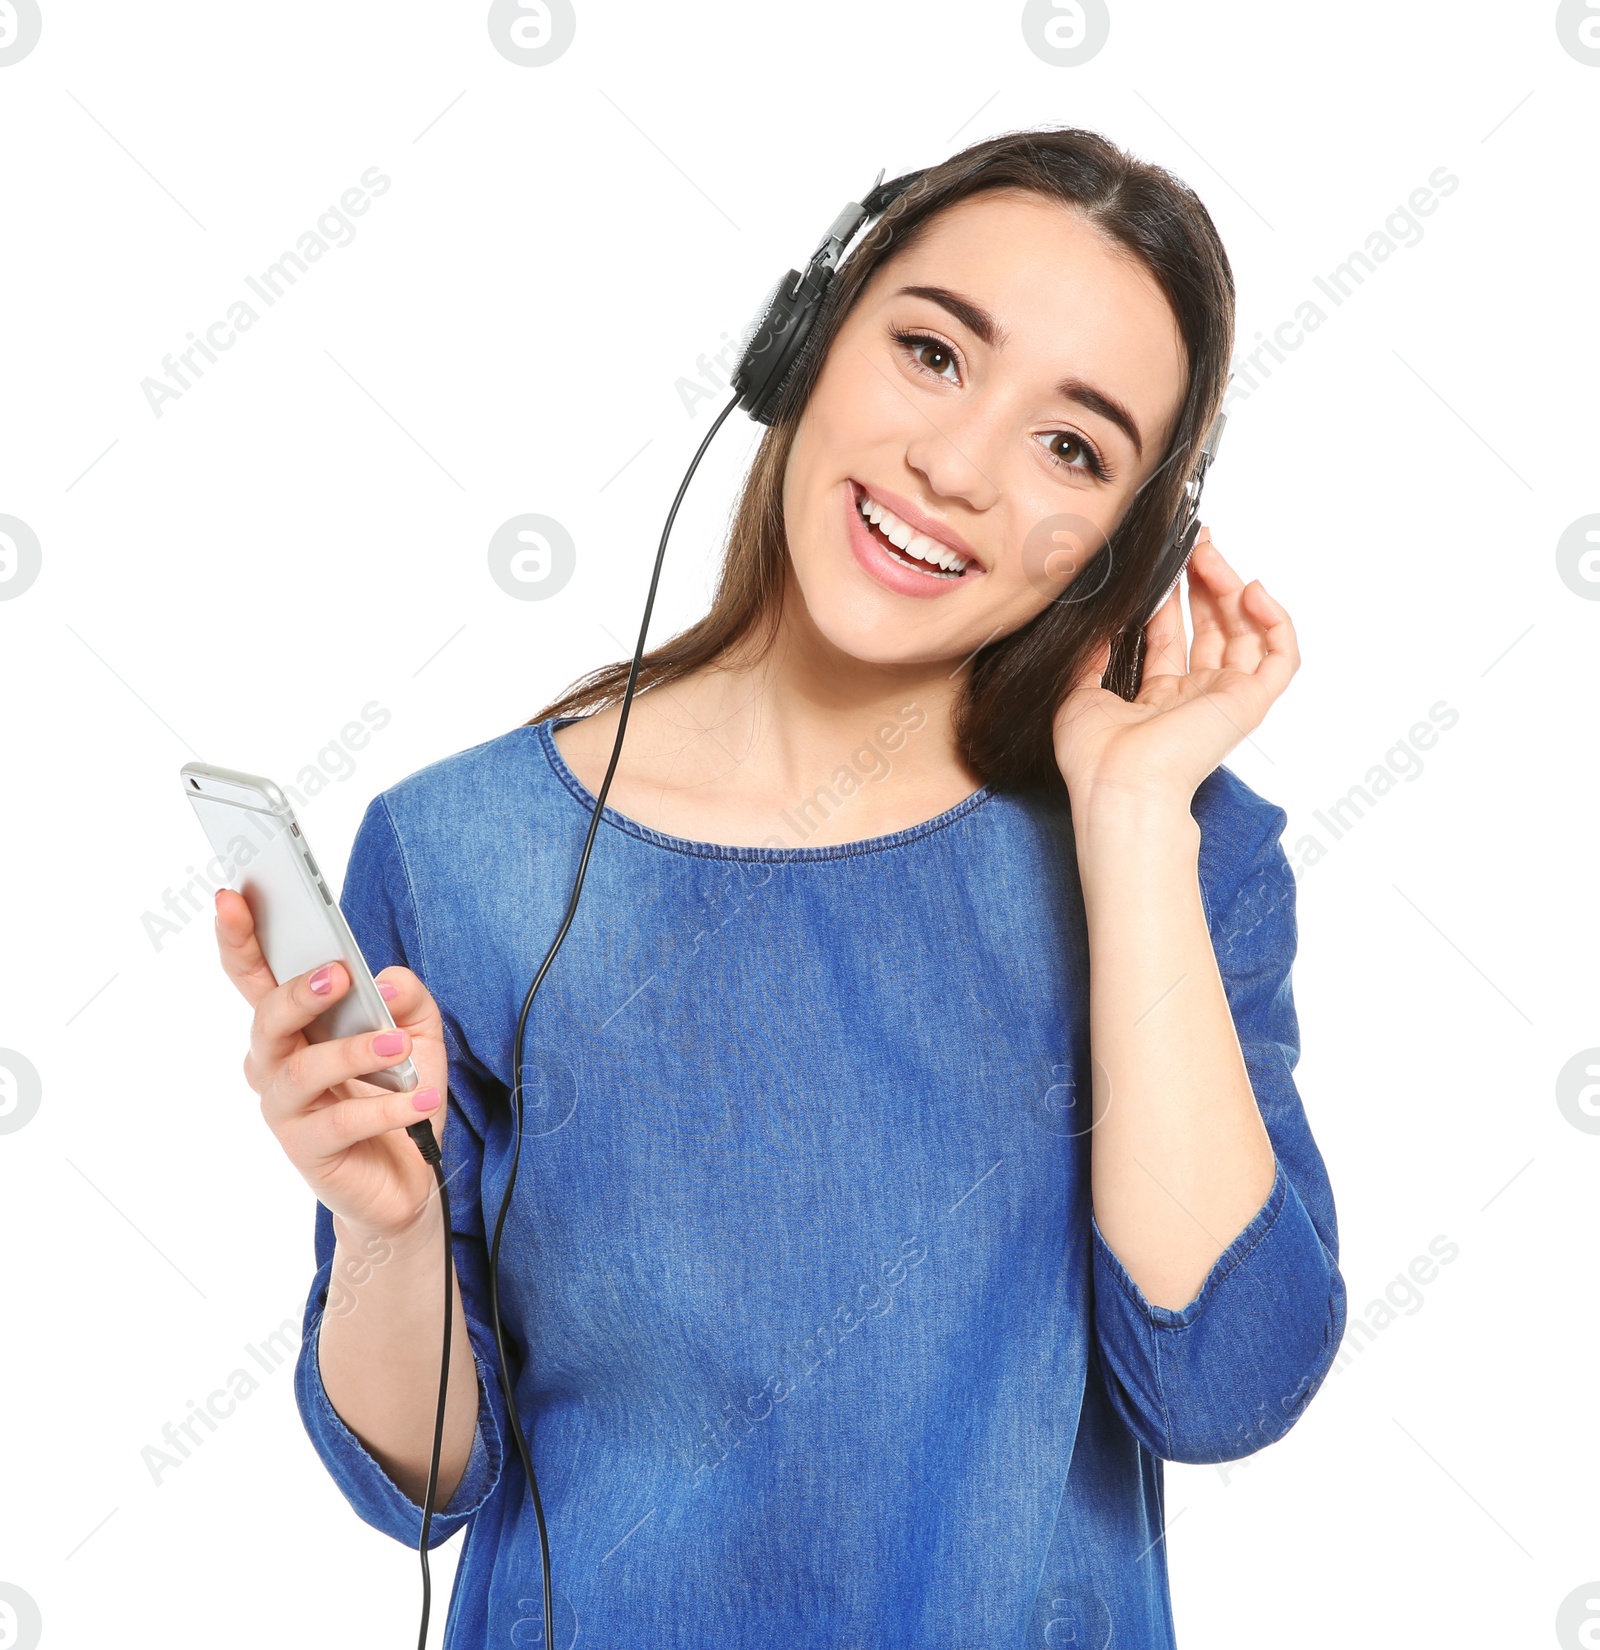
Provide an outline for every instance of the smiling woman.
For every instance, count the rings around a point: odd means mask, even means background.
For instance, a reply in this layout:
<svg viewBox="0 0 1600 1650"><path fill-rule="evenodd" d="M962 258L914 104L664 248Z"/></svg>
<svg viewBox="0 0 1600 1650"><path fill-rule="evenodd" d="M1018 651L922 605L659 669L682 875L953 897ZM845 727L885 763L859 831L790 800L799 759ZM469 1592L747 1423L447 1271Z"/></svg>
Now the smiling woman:
<svg viewBox="0 0 1600 1650"><path fill-rule="evenodd" d="M268 1112L323 1204L296 1391L309 1434L355 1509L399 1541L436 1544L468 1525L445 1642L826 1646L1095 1644L1102 1650L1172 1650L1161 1463L1239 1460L1285 1434L1325 1379L1346 1319L1332 1191L1296 1088L1294 881L1279 841L1287 816L1221 764L1289 684L1299 659L1289 614L1201 536L1188 567L1189 611L1152 576L1226 385L1233 286L1210 216L1183 183L1088 132L1042 130L987 141L861 202L877 220L840 267L743 486L711 612L644 658L631 723L620 714L629 665L598 669L525 725L418 771L373 800L355 841L341 903L396 1018L439 1134L459 1308L448 1343L434 1301L443 1246L398 1100L349 1085L380 1050L294 1047L293 1031L348 984L294 980L263 997L254 1071ZM218 906L225 957L246 984L259 978L237 897ZM422 1522L435 1417L444 1443L430 1525ZM374 1239L389 1258L354 1281Z"/></svg>
<svg viewBox="0 0 1600 1650"><path fill-rule="evenodd" d="M1234 336L1234 287L1226 254L1204 205L1180 180L1088 132L1028 131L986 141L882 192L893 200L843 266L754 461L734 518L716 596L706 617L642 657L638 688L673 685L669 762L641 726L631 768L671 766L675 790L691 787L696 750L721 761L696 719L708 673L749 666L816 619L836 644L839 603L851 609L852 645L877 632L868 654L884 667L946 657L959 666L950 709L961 759L970 777L1006 790L1059 790L1052 712L1108 637L1107 686L1131 700L1142 682L1141 601L1185 482L1225 392ZM593 672L545 707L534 721L615 706L629 671L626 659ZM911 609L824 573L835 552L896 596L948 598ZM910 547L855 525L862 495L898 518ZM614 718L601 714L562 747L607 750ZM915 553L917 533L969 564L956 581L954 562ZM1073 536L1066 554L1047 530L1059 524ZM630 771L619 770L613 792L621 806Z"/></svg>
<svg viewBox="0 0 1600 1650"><path fill-rule="evenodd" d="M1188 354L1165 295L1090 218L1031 192L1009 187L965 197L933 218L867 282L832 340L788 454L782 508L795 583L809 619L837 648L885 666L973 658L973 695L1035 620L1047 631L1052 613L1092 624L1115 599L1114 577L1087 603L1051 601L1076 579L1041 589L1043 569L1016 552L1037 522L1070 512L1098 547L1105 546L1160 462L1184 399ZM835 526L842 493L854 560L870 582L839 576ZM1012 779L1004 764L983 760L983 736L976 727L971 767L984 780ZM891 512L890 538L861 524L862 505ZM942 597L910 610L884 594ZM921 478L924 506L907 497L910 477ZM1036 700L1041 713L1060 698Z"/></svg>

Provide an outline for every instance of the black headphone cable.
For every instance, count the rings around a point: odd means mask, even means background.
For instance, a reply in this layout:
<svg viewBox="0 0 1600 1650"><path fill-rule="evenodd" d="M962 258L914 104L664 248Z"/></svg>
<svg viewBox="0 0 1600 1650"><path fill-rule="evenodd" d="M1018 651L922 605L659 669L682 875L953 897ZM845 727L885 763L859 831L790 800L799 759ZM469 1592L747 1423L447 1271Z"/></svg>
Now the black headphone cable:
<svg viewBox="0 0 1600 1650"><path fill-rule="evenodd" d="M444 1320L440 1380L434 1434L419 1543L423 1588L423 1599L418 1645L420 1650L426 1650L431 1600L431 1582L428 1559L428 1542L436 1493L446 1409L453 1314L453 1285L454 1263L447 1181L443 1171L441 1151L430 1120L423 1119L406 1130L434 1171L440 1201L442 1226L445 1240L444 1287Z"/></svg>
<svg viewBox="0 0 1600 1650"><path fill-rule="evenodd" d="M548 1533L529 1447L517 1412L499 1304L498 1271L502 1233L517 1177L524 1122L522 1070L525 1033L533 999L573 923L602 813L620 757L670 532L687 487L712 439L742 398L737 392L717 416L690 463L668 513L655 560L639 634L621 704L621 711L610 760L598 793L563 922L529 988L518 1020L514 1045L512 1097L516 1122L511 1169L495 1223L489 1270L491 1312L498 1354L501 1385L510 1424L532 1497L540 1543L543 1591L543 1634L545 1650L554 1650L553 1603ZM448 1198L440 1151L430 1122L425 1120L406 1129L434 1170L438 1184L445 1241L445 1316L438 1404L419 1548L423 1579L423 1603L418 1650L426 1650L430 1597L428 1545L446 1409L451 1338L453 1253Z"/></svg>

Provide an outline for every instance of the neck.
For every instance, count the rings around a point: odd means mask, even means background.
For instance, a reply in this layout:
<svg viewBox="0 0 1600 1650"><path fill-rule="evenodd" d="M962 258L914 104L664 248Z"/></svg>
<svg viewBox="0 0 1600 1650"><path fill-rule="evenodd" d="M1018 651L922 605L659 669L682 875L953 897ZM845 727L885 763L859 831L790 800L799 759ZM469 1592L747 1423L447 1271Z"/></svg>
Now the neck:
<svg viewBox="0 0 1600 1650"><path fill-rule="evenodd" d="M882 790L899 794L976 789L980 782L959 753L953 730L953 710L970 666L968 659L879 664L844 655L817 631L793 584L791 573L773 645L760 659L731 658L670 688L678 711L689 725L705 728L752 791L773 798L805 793L843 766L873 770Z"/></svg>

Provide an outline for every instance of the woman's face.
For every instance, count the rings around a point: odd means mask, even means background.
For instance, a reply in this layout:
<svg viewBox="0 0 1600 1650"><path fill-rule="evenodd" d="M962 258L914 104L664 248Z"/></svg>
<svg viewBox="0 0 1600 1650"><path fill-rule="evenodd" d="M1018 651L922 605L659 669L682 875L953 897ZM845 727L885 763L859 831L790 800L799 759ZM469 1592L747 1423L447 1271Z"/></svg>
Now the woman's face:
<svg viewBox="0 0 1600 1650"><path fill-rule="evenodd" d="M830 347L792 445L783 489L792 571L810 621L827 641L854 658L884 665L959 660L1026 623L1085 571L1086 594L1106 576L1105 558L1084 567L1159 465L1185 393L1187 364L1175 316L1151 276L1069 207L1009 189L966 198L934 218L918 243L876 270ZM892 511L889 532L903 542L914 529L907 554L861 517L858 506Z"/></svg>

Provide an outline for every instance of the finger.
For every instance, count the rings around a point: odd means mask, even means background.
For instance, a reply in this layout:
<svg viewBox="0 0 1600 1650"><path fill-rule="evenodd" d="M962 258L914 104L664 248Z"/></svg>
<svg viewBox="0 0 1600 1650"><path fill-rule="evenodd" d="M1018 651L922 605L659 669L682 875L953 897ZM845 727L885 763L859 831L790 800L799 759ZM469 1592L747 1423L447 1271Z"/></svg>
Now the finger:
<svg viewBox="0 0 1600 1650"><path fill-rule="evenodd" d="M1222 610L1213 587L1204 574L1211 561L1212 544L1209 527L1202 529L1187 567L1189 603L1193 634L1190 650L1191 669L1195 671L1221 669L1228 637Z"/></svg>
<svg viewBox="0 0 1600 1650"><path fill-rule="evenodd" d="M405 1094L385 1094L347 1099L308 1113L285 1129L283 1139L293 1158L302 1163L312 1163L338 1156L360 1142L412 1125L425 1118L432 1121L436 1138L442 1137L446 1108L438 1089L432 1087ZM436 1101L426 1109L417 1107L417 1099Z"/></svg>
<svg viewBox="0 0 1600 1650"><path fill-rule="evenodd" d="M1256 580L1246 587L1246 601L1260 613L1264 636L1263 657L1253 670L1228 669L1208 692L1209 699L1233 724L1242 737L1259 725L1299 668L1300 658L1295 630L1286 610L1272 598Z"/></svg>
<svg viewBox="0 0 1600 1650"><path fill-rule="evenodd" d="M253 916L247 901L238 891L224 887L216 895L216 918L215 929L221 962L225 972L248 1002L255 1006L278 986L258 943Z"/></svg>
<svg viewBox="0 0 1600 1650"><path fill-rule="evenodd" d="M317 1042L304 1042L272 1063L260 1063L255 1067L266 1077L259 1090L263 1117L275 1130L306 1111L337 1085L368 1077L371 1073L391 1067L413 1053L413 1038L402 1029L394 1029ZM335 1099L329 1106L345 1103Z"/></svg>
<svg viewBox="0 0 1600 1650"><path fill-rule="evenodd" d="M1270 688L1274 698L1283 691L1299 668L1301 661L1297 633L1288 611L1256 580L1246 587L1245 597L1261 616L1264 640L1264 656L1254 675Z"/></svg>
<svg viewBox="0 0 1600 1650"><path fill-rule="evenodd" d="M432 1007L432 999L421 979L410 969L402 965L391 965L375 975L374 980L396 1023L414 1027L428 1017Z"/></svg>
<svg viewBox="0 0 1600 1650"><path fill-rule="evenodd" d="M304 1043L303 1029L345 995L351 983L348 971L341 962L335 961L291 978L258 1002L251 1030L250 1048L245 1063L245 1074L252 1087L259 1091L273 1069Z"/></svg>
<svg viewBox="0 0 1600 1650"><path fill-rule="evenodd" d="M1182 609L1179 585L1175 584L1171 592L1146 625L1145 632L1146 641L1143 677L1145 681L1161 676L1181 676L1188 672L1188 641Z"/></svg>
<svg viewBox="0 0 1600 1650"><path fill-rule="evenodd" d="M1215 630L1207 650L1207 658L1214 658L1218 636L1221 640L1221 658L1207 667L1253 671L1261 662L1267 647L1262 626L1243 608L1242 599L1245 583L1208 538L1203 553L1198 542L1191 563L1211 598L1211 611Z"/></svg>

